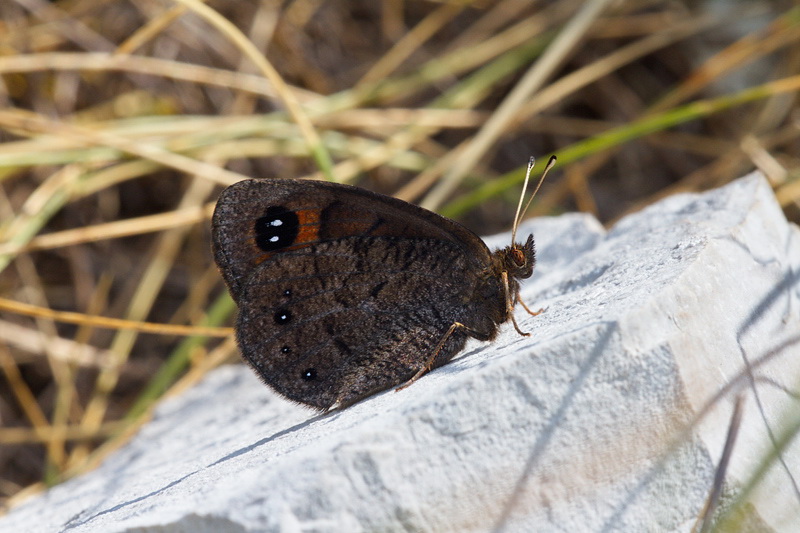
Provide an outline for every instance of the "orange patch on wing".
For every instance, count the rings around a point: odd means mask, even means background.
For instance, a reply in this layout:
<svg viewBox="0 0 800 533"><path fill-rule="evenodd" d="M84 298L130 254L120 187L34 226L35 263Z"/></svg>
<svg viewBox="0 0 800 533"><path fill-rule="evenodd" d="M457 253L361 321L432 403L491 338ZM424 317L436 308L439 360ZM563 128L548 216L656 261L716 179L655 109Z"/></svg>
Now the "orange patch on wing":
<svg viewBox="0 0 800 533"><path fill-rule="evenodd" d="M309 209L305 210L299 210L295 212L299 220L299 232L293 244L287 249L294 249L302 246L306 244L316 242L319 236L321 213L320 209Z"/></svg>

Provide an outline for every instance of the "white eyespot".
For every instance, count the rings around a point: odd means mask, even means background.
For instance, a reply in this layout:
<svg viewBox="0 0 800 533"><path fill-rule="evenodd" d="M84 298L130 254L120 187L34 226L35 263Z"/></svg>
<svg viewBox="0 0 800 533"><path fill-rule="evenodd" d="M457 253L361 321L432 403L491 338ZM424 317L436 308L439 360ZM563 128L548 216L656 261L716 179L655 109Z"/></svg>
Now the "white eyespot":
<svg viewBox="0 0 800 533"><path fill-rule="evenodd" d="M271 237L270 237L269 241L274 243L279 241L279 237L277 236L273 236Z"/></svg>
<svg viewBox="0 0 800 533"><path fill-rule="evenodd" d="M283 221L280 219L273 219L270 223L271 226L279 226L283 225Z"/></svg>

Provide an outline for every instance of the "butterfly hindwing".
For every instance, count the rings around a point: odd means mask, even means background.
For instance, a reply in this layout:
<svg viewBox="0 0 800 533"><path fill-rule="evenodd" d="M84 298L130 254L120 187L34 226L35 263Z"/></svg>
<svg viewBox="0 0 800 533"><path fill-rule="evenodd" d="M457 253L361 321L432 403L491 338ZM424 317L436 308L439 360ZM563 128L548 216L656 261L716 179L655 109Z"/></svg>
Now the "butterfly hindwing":
<svg viewBox="0 0 800 533"><path fill-rule="evenodd" d="M245 357L267 383L289 398L325 409L335 402L346 405L372 393L409 379L431 355L450 325L465 315L470 287L466 256L455 245L439 243L435 259L429 256L431 240L376 237L354 237L315 245L274 256L259 265L243 290L241 311L237 327L239 344ZM462 332L451 337L439 356L443 362L459 351L465 340ZM453 286L463 287L463 291L453 291Z"/></svg>

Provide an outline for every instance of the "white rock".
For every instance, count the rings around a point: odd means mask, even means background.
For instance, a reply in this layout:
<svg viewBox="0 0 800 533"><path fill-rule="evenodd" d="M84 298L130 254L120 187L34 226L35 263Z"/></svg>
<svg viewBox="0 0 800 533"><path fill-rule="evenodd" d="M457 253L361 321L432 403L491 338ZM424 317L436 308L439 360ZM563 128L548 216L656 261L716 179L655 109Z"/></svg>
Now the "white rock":
<svg viewBox="0 0 800 533"><path fill-rule="evenodd" d="M726 481L723 505L739 492L771 450L767 427L779 441L796 422L796 405L784 389L796 391L800 378L800 349L796 342L763 361L765 353L800 331L800 235L797 227L787 224L766 182L755 174L707 194L674 196L621 221L608 235L590 216L570 215L532 221L519 232L534 231L540 265L522 295L528 303L548 310L534 319L518 309L517 318L532 337L518 337L509 323L494 344L470 343L462 356L401 392L388 391L339 412L322 416L278 398L242 366L221 368L184 396L165 402L138 436L95 471L56 487L0 519L0 532L68 531L72 532L167 531L173 532L312 531L508 531L688 531L704 505L725 440L735 393L746 394L744 418ZM800 531L800 501L790 475L800 473L798 444L782 450L785 467L775 460L742 512L747 524L761 531ZM747 360L754 370L758 402L742 373ZM504 246L509 236L491 241Z"/></svg>

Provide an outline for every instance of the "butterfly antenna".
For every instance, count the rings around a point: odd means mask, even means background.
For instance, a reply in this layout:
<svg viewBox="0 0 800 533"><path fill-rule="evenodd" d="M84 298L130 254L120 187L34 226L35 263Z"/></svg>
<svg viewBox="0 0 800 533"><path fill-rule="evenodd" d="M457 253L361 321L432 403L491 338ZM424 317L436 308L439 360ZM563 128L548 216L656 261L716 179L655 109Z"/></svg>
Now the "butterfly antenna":
<svg viewBox="0 0 800 533"><path fill-rule="evenodd" d="M517 229L525 214L539 190L548 172L555 164L557 160L556 156L554 155L550 157L550 158L545 168L533 193L523 208L522 205L532 169L535 163L535 158L531 155L527 168L526 175L520 200L515 217L512 229L512 244L516 242L515 238Z"/></svg>
<svg viewBox="0 0 800 533"><path fill-rule="evenodd" d="M524 199L529 181L530 174L535 164L535 158L531 156L528 163L522 190L519 202L512 227L512 245L515 241L516 232L521 217L521 213Z"/></svg>

